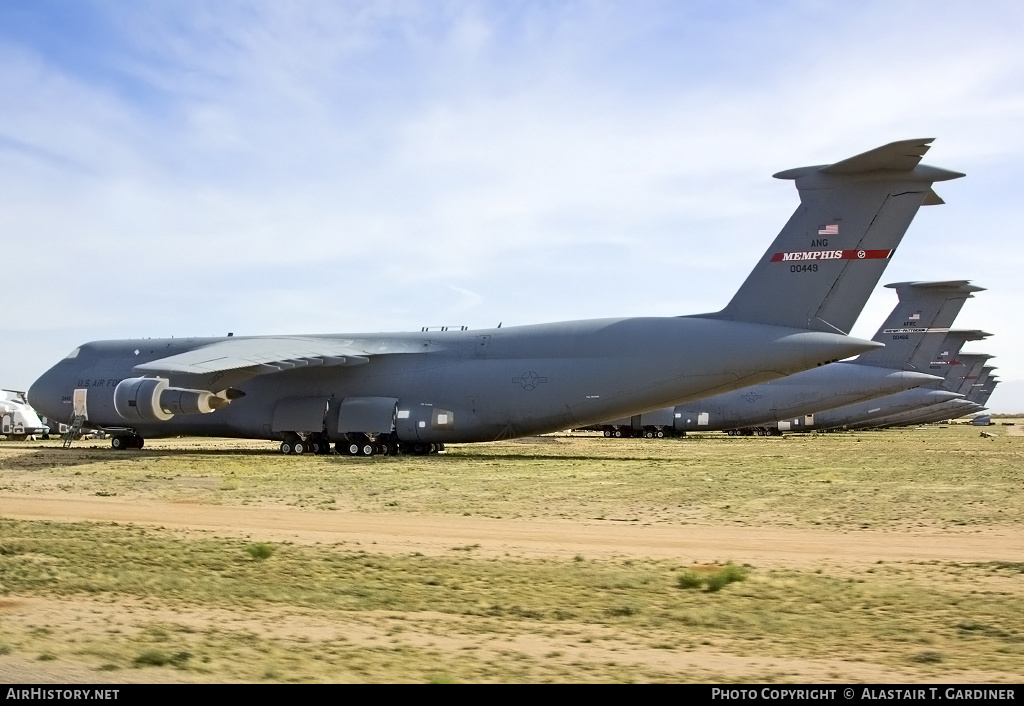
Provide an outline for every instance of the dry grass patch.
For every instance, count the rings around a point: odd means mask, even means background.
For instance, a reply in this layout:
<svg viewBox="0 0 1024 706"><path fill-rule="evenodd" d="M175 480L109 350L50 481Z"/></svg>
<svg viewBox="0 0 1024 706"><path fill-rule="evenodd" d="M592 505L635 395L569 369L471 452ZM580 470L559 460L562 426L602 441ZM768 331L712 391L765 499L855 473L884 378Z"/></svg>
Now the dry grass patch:
<svg viewBox="0 0 1024 706"><path fill-rule="evenodd" d="M20 661L39 671L70 663L87 665L97 680L316 681L1020 681L1024 676L1024 565L1013 555L991 562L822 562L820 570L780 570L770 561L730 568L727 554L714 564L629 557L594 559L582 544L560 560L502 556L470 535L446 542L437 556L372 551L372 542L302 546L257 532L232 540L189 528L186 536L159 528L124 525L0 520L0 667ZM113 452L96 442L64 451L58 443L0 443L0 492L52 498L88 498L92 504L150 499L206 505L296 507L308 518L338 510L392 515L463 516L561 520L575 530L592 525L699 525L701 532L734 526L839 530L854 539L865 526L894 537L916 527L939 543L953 536L992 537L1018 530L1024 509L1024 436L984 439L967 426L778 438L705 436L660 441L561 436L455 447L434 458L283 457L268 443L219 440L156 440L141 451Z"/></svg>
<svg viewBox="0 0 1024 706"><path fill-rule="evenodd" d="M541 518L658 524L711 524L725 522L739 525L891 529L1016 525L1024 521L1024 437L980 438L974 426L776 437L730 437L718 434L666 440L622 439L567 435L482 444L453 445L438 457L283 457L267 443L224 440L153 440L141 451L115 452L100 448L59 449L54 442L39 446L0 446L0 465L6 491L152 498L214 504L288 506L312 509L511 518Z"/></svg>
<svg viewBox="0 0 1024 706"><path fill-rule="evenodd" d="M439 664L456 681L630 681L673 681L692 674L681 654L711 650L750 662L742 678L770 678L754 665L766 659L845 662L855 659L911 679L983 670L993 680L1019 680L1024 659L1024 595L1019 564L886 564L843 576L723 565L714 567L635 559L615 561L475 558L472 552L453 552L447 557L379 555L333 547L279 544L270 561L253 561L246 541L214 538L184 540L162 531L107 525L1 521L0 532L25 547L22 553L0 556L0 586L5 594L23 599L129 601L135 621L118 625L113 632L75 631L73 623L14 627L9 619L0 626L0 642L14 653L92 660L96 669L171 669L205 678L317 681L431 680ZM698 570L703 582L722 575L734 577L719 590L681 591L679 577ZM156 610L181 614L182 622L147 619ZM516 659L502 659L500 645L516 645ZM286 616L297 611L311 624L305 629Z"/></svg>

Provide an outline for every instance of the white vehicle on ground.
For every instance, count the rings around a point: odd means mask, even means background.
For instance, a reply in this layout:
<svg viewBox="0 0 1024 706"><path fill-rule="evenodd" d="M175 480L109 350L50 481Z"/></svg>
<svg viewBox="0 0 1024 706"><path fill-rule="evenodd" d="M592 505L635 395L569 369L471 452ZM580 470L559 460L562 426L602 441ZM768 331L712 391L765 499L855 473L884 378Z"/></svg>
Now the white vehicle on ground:
<svg viewBox="0 0 1024 706"><path fill-rule="evenodd" d="M8 390L0 390L0 433L6 436L9 440L22 441L34 435L48 436L50 428L43 423L35 411L28 403L24 392Z"/></svg>

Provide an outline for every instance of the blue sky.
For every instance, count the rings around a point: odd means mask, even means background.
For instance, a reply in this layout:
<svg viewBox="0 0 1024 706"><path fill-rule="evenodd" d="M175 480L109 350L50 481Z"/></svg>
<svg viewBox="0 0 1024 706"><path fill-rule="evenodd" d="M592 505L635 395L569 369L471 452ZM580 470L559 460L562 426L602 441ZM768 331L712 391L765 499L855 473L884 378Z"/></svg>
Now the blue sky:
<svg viewBox="0 0 1024 706"><path fill-rule="evenodd" d="M968 279L988 289L966 305L956 324L995 334L971 350L993 354L1002 383L989 404L994 411L1024 411L1023 252L1018 236L1024 152L1024 54L1018 46L1024 6L1008 2L430 2L93 2L8 0L0 5L0 242L7 297L0 315L0 386L19 389L85 340L128 337L417 330L426 325L487 327L595 317L700 313L722 309L798 203L793 183L771 179L772 172L835 161L896 139L937 137L925 162L968 173L964 179L937 185L947 205L922 209L881 281ZM869 338L895 303L893 291L879 287L852 333Z"/></svg>

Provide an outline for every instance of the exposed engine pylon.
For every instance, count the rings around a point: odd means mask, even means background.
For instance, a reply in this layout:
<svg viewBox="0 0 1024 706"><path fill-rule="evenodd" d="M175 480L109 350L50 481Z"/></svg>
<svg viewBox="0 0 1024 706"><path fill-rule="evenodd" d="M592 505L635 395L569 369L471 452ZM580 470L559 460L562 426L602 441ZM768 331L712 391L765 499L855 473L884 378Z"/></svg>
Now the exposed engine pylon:
<svg viewBox="0 0 1024 706"><path fill-rule="evenodd" d="M157 378L128 378L118 384L114 392L114 406L117 413L125 420L131 422L155 422L166 421L179 414L206 414L227 406L232 401L221 393L214 393L207 390L200 390L171 387L168 379L156 377Z"/></svg>

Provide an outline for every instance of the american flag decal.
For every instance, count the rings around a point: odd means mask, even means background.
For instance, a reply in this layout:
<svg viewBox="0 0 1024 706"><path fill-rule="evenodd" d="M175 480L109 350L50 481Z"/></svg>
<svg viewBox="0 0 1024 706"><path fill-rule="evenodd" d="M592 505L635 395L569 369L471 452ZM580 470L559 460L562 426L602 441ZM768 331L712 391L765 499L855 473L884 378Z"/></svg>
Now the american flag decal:
<svg viewBox="0 0 1024 706"><path fill-rule="evenodd" d="M828 224L826 225L820 225L818 231L818 235L839 235L839 224Z"/></svg>

